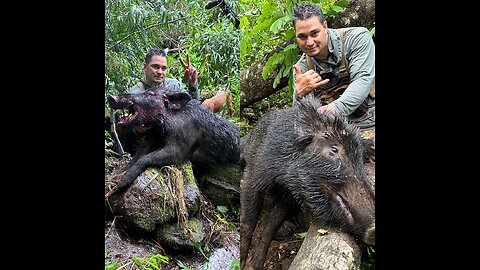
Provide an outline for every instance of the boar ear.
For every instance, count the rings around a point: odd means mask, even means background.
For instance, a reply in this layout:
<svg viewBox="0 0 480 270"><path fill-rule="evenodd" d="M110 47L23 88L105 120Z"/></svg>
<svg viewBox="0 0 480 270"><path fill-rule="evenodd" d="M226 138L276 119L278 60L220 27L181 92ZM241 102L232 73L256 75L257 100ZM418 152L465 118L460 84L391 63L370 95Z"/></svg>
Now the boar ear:
<svg viewBox="0 0 480 270"><path fill-rule="evenodd" d="M184 92L169 92L171 93L166 93L166 104L168 109L171 110L178 110L186 106L187 103L192 99L190 95L188 93Z"/></svg>
<svg viewBox="0 0 480 270"><path fill-rule="evenodd" d="M300 150L306 149L305 148L309 145L310 145L313 139L313 135L309 134L304 134L306 135L302 135L296 138L295 139L293 145Z"/></svg>

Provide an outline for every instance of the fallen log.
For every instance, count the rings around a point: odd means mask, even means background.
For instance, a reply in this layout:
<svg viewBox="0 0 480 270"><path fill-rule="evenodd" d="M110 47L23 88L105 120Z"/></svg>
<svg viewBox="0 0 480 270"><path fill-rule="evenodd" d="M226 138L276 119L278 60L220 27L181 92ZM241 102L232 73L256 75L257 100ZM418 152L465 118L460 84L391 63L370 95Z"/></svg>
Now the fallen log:
<svg viewBox="0 0 480 270"><path fill-rule="evenodd" d="M360 247L353 238L352 236L338 231L330 230L325 230L321 223L312 223L302 244L297 254L288 269L291 270L302 270L306 269L313 270L358 270L360 266L362 251Z"/></svg>

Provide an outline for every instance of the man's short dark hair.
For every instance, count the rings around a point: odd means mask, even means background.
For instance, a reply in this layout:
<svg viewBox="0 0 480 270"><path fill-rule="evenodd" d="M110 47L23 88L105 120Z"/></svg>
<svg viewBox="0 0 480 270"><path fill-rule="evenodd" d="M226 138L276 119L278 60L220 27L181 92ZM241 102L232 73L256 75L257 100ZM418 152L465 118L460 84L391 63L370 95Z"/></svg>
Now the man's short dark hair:
<svg viewBox="0 0 480 270"><path fill-rule="evenodd" d="M298 20L305 20L315 16L319 19L320 23L324 24L324 17L320 7L317 6L312 4L302 4L295 8L294 11L292 18L293 20L293 25L295 29L295 25Z"/></svg>
<svg viewBox="0 0 480 270"><path fill-rule="evenodd" d="M167 57L167 53L166 50L157 48L154 48L148 52L145 59L145 63L148 64L149 64L151 60L154 55L158 55L166 58Z"/></svg>

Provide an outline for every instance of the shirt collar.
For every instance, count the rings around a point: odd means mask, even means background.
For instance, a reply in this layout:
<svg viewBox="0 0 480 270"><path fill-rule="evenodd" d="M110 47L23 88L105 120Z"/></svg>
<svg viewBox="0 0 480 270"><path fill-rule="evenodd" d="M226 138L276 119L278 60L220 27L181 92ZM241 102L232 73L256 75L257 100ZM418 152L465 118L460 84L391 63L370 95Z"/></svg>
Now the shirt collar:
<svg viewBox="0 0 480 270"><path fill-rule="evenodd" d="M328 45L329 55L325 62L336 65L340 64L342 52L342 48L340 38L335 30L331 29L327 29L328 31Z"/></svg>

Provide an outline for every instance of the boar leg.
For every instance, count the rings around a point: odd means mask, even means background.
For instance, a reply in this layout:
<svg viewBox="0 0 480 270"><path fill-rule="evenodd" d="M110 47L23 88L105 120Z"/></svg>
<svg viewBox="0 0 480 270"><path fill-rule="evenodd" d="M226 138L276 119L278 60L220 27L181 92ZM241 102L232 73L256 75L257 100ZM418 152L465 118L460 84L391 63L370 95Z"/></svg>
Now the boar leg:
<svg viewBox="0 0 480 270"><path fill-rule="evenodd" d="M286 218L289 213L289 208L282 199L278 199L274 201L273 209L266 209L265 214L259 222L254 234L256 236L260 236L251 243L247 258L243 270L252 270L263 269L263 265L272 239L275 235L279 228Z"/></svg>
<svg viewBox="0 0 480 270"><path fill-rule="evenodd" d="M140 157L134 162L130 163L122 178L112 190L108 192L105 196L107 198L112 194L118 190L129 185L146 169L153 166L160 168L167 165L175 165L183 163L187 161L187 155L181 151L179 145L170 145L158 150L152 152Z"/></svg>

